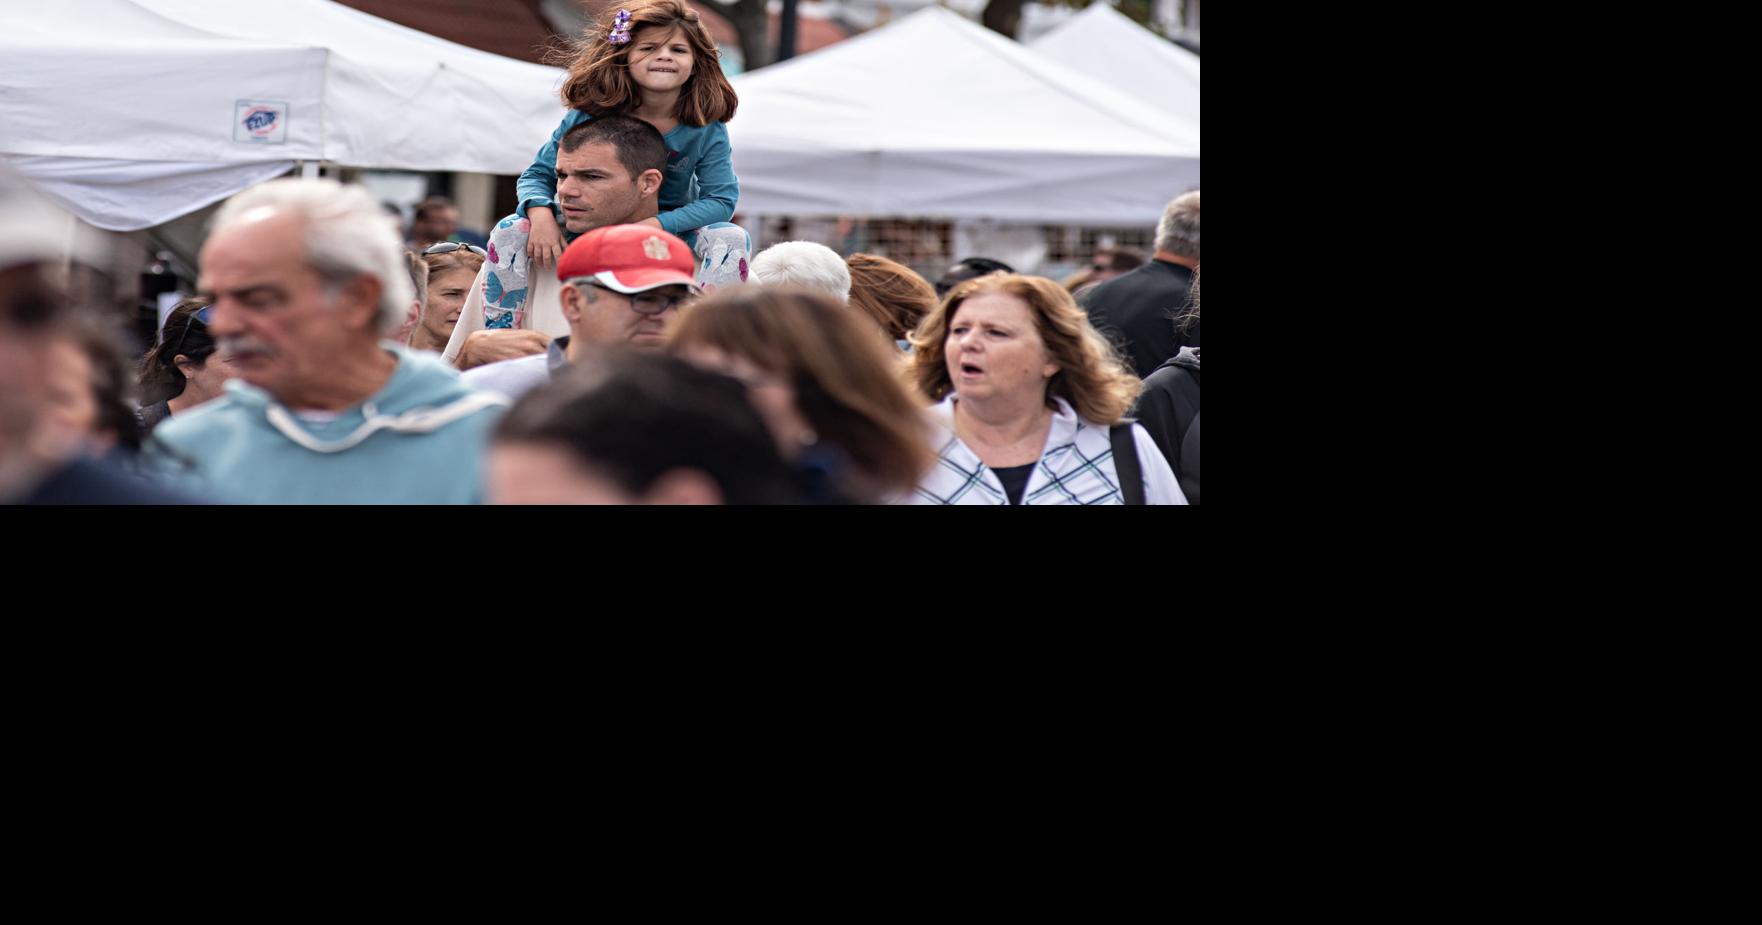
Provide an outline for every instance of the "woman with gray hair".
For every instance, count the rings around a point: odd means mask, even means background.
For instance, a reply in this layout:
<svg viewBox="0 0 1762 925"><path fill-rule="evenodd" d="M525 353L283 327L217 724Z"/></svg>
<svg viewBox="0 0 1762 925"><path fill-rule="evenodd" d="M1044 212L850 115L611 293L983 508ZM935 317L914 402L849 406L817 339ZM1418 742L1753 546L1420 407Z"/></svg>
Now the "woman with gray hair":
<svg viewBox="0 0 1762 925"><path fill-rule="evenodd" d="M793 284L824 292L844 302L849 302L852 281L850 271L844 260L830 248L818 243L803 241L790 241L771 246L754 257L750 269L750 280L762 284Z"/></svg>

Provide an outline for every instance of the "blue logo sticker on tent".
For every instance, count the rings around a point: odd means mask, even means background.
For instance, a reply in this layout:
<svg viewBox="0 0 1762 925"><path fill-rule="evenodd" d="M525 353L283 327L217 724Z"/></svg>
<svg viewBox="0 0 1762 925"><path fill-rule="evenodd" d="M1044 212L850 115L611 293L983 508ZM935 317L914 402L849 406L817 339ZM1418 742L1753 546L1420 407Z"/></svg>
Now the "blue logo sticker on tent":
<svg viewBox="0 0 1762 925"><path fill-rule="evenodd" d="M232 140L239 142L278 144L286 143L289 108L287 103L274 101L238 100L235 105L235 120Z"/></svg>

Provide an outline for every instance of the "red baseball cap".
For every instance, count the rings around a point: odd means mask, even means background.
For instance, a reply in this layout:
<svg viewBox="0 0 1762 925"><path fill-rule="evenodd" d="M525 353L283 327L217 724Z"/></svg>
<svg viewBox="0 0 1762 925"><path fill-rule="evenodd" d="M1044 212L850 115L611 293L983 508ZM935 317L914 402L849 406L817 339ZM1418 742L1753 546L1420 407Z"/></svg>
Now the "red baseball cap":
<svg viewBox="0 0 1762 925"><path fill-rule="evenodd" d="M593 229L576 238L566 249L557 263L557 275L560 282L588 276L619 293L631 294L667 285L682 284L698 289L694 276L695 260L686 242L665 231L650 225L624 224Z"/></svg>

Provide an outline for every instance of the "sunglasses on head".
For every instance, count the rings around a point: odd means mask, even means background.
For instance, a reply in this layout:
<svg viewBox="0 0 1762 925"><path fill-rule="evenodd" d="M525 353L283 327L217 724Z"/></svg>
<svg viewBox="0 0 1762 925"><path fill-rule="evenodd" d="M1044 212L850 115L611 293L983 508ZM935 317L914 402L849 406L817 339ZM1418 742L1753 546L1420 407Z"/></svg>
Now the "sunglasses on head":
<svg viewBox="0 0 1762 925"><path fill-rule="evenodd" d="M441 242L432 245L423 251L423 255L434 255L450 253L461 249L465 249L477 255L487 259L487 251L474 245L452 242Z"/></svg>
<svg viewBox="0 0 1762 925"><path fill-rule="evenodd" d="M187 314L186 323L170 356L174 358L181 353L186 340L192 328L198 323L203 324L205 331L212 317L212 305Z"/></svg>

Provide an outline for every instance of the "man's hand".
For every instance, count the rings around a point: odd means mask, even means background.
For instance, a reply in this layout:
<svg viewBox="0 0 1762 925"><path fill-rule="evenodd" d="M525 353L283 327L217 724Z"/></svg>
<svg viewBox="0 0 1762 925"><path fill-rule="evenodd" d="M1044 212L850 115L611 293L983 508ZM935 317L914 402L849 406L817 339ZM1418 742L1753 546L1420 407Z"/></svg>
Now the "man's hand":
<svg viewBox="0 0 1762 925"><path fill-rule="evenodd" d="M547 350L551 338L541 332L529 330L490 329L471 332L461 346L455 365L461 371L494 362L542 353Z"/></svg>
<svg viewBox="0 0 1762 925"><path fill-rule="evenodd" d="M531 224L527 246L527 252L532 264L541 267L553 267L563 248L562 236L554 215L549 206L535 207L529 208L527 215Z"/></svg>

